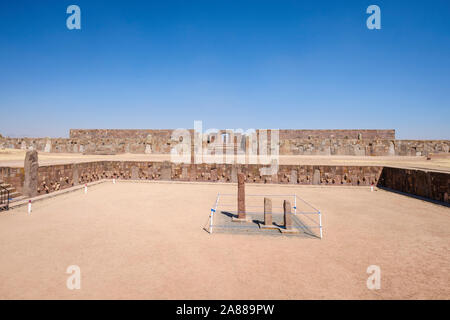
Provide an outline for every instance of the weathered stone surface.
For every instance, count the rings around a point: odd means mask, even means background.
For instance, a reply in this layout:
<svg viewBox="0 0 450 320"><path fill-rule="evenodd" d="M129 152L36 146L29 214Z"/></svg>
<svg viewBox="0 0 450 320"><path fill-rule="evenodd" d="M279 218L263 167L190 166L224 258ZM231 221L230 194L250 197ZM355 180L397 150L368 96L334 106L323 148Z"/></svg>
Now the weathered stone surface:
<svg viewBox="0 0 450 320"><path fill-rule="evenodd" d="M320 184L320 170L316 169L314 171L313 180L312 178L312 183L313 185L317 185Z"/></svg>
<svg viewBox="0 0 450 320"><path fill-rule="evenodd" d="M171 180L172 176L172 167L170 162L168 161L164 161L161 170L161 180Z"/></svg>
<svg viewBox="0 0 450 320"><path fill-rule="evenodd" d="M412 169L404 169L400 168L384 167L380 176L377 186L384 187L406 193L450 204L448 195L450 191L450 174L441 172L427 171Z"/></svg>
<svg viewBox="0 0 450 320"><path fill-rule="evenodd" d="M297 184L298 179L298 175L297 170L291 170L290 178L289 183L292 184Z"/></svg>
<svg viewBox="0 0 450 320"><path fill-rule="evenodd" d="M264 198L264 224L265 226L269 226L272 225L272 200L269 198Z"/></svg>
<svg viewBox="0 0 450 320"><path fill-rule="evenodd" d="M284 216L284 225L287 230L292 229L293 223L292 225L292 220L291 205L289 201L285 200L284 200L283 204Z"/></svg>
<svg viewBox="0 0 450 320"><path fill-rule="evenodd" d="M134 165L131 169L131 179L134 180L138 180L139 178L139 168L135 166Z"/></svg>
<svg viewBox="0 0 450 320"><path fill-rule="evenodd" d="M245 176L243 173L239 173L238 176L238 200L237 198L238 204L238 219L245 219L246 217L245 198Z"/></svg>
<svg viewBox="0 0 450 320"><path fill-rule="evenodd" d="M298 184L306 185L311 184L315 170L320 170L321 183L332 185L344 185L369 186L373 183L396 190L425 197L430 199L448 202L448 196L450 192L449 173L418 170L414 170L376 166L323 166L301 165L280 165L278 175L281 179L273 181L270 176L261 177L259 171L260 165L242 165L237 168L248 176L247 180L256 183L279 183L284 184L288 183L293 170L297 171L298 177ZM184 175L183 166L188 167L189 181L208 181L213 165L209 164L187 165L182 164L141 161L134 162L131 166L128 161L98 161L74 164L42 166L38 168L38 189L40 194L70 187L78 182L82 184L105 178L130 179L132 166L138 167L142 175L141 179L156 180L183 180ZM15 187L17 191L23 193L24 179L24 168L18 168L0 167L0 180L10 184ZM219 181L227 182L231 181L232 170L233 165L213 166L218 171ZM384 181L379 181L381 174Z"/></svg>
<svg viewBox="0 0 450 320"><path fill-rule="evenodd" d="M181 175L182 180L189 180L189 178L188 165L187 167L186 165L182 167L182 177Z"/></svg>
<svg viewBox="0 0 450 320"><path fill-rule="evenodd" d="M32 197L37 196L38 192L38 154L35 150L33 151L28 151L25 158L24 165L24 173L25 175L23 189L23 193L25 196Z"/></svg>
<svg viewBox="0 0 450 320"><path fill-rule="evenodd" d="M78 164L74 164L73 167L72 182L74 186L79 184L79 171Z"/></svg>
<svg viewBox="0 0 450 320"><path fill-rule="evenodd" d="M237 179L238 173L237 174L238 170L238 169L236 165L233 165L232 167L231 178L231 182L233 183L237 183L238 181L238 177Z"/></svg>
<svg viewBox="0 0 450 320"><path fill-rule="evenodd" d="M449 153L450 147L450 140L395 140L395 130L280 130L279 135L280 148L279 155L341 155L382 156L393 155L408 156L427 155L431 153ZM109 154L132 153L144 154L150 152L156 154L169 154L172 146L171 136L172 130L95 130L70 130L70 139L62 138L16 138L0 137L0 148L4 147L27 150L31 148L41 151L59 152L97 154ZM233 150L234 154L240 146L248 153L250 149L249 137L234 133L239 146L232 146L227 143L220 144L223 150ZM219 135L225 133L227 130L219 130ZM189 130L191 136L193 142L193 130ZM255 137L259 134L260 130L256 130ZM209 148L206 142L203 148ZM194 146L190 146L193 151Z"/></svg>
<svg viewBox="0 0 450 320"><path fill-rule="evenodd" d="M212 169L210 172L210 180L213 181L217 181L217 169Z"/></svg>

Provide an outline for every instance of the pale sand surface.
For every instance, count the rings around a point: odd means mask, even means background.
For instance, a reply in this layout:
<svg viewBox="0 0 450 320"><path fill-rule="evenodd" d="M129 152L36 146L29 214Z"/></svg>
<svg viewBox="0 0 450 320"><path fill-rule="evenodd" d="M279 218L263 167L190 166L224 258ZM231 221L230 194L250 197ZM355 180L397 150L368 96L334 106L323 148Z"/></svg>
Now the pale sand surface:
<svg viewBox="0 0 450 320"><path fill-rule="evenodd" d="M361 165L366 166L388 166L419 169L427 169L450 172L450 156L447 158L427 160L424 156L417 157L407 156L381 156L377 157L359 156L310 156L306 155L298 156L290 156L284 155L279 158L280 164L301 165L340 165L357 166ZM105 160L126 161L171 161L171 156L167 154L129 154L107 155L88 155L69 153L51 153L39 152L39 165L65 164L74 163ZM14 149L2 149L0 152L0 167L23 167L26 151Z"/></svg>
<svg viewBox="0 0 450 320"><path fill-rule="evenodd" d="M247 185L247 193L282 194L294 192L323 211L324 236L323 240L294 237L276 237L261 235L209 234L202 229L218 192L233 193L238 188L233 184L225 184L142 182L107 182L90 187L86 196L82 190L34 203L32 216L28 216L24 207L0 214L0 299L35 298L92 299L96 298L141 299L338 299L420 299L450 299L450 208L385 191L370 192L368 187L330 187L267 185ZM369 291L366 286L367 275L366 270L369 265L381 266L381 290ZM68 265L78 265L81 269L81 290L67 290L66 285Z"/></svg>

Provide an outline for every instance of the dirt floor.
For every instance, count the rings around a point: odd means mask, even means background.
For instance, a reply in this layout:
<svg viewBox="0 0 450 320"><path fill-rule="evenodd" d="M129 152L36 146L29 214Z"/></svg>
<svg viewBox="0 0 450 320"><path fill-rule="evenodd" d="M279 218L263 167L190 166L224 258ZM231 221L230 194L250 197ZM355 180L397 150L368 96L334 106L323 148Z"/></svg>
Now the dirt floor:
<svg viewBox="0 0 450 320"><path fill-rule="evenodd" d="M218 233L208 234L203 228L218 192L231 193L236 192L236 185L228 184L141 182L107 182L90 187L87 195L81 190L34 203L32 215L27 215L26 206L0 214L0 299L25 298L49 299L53 298L74 299L275 299L450 299L450 208L385 191L370 192L368 187L327 187L272 185L247 185L247 193L272 194L295 193L321 210L323 214L324 236L323 240L311 238ZM365 272L370 265L378 265L381 269L381 290L369 290L365 284L369 275ZM81 269L81 290L69 290L66 286L68 275L65 270L71 265L78 265Z"/></svg>
<svg viewBox="0 0 450 320"><path fill-rule="evenodd" d="M427 160L425 156L379 156L375 157L365 156L307 156L309 155L293 156L283 155L279 157L280 164L291 165L334 165L369 166L373 165L378 166L386 166L419 169L427 169L450 172L450 154L446 157ZM39 165L65 164L94 161L110 160L119 161L170 161L171 157L169 154L129 154L107 155L87 155L71 153L51 153L39 152ZM23 167L26 151L14 149L0 149L0 167Z"/></svg>

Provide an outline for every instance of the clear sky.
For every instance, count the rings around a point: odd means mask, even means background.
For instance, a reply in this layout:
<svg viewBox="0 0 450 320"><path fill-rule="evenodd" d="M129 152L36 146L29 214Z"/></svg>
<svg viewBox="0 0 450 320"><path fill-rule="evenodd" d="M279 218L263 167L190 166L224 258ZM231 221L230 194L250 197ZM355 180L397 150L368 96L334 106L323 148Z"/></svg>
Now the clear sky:
<svg viewBox="0 0 450 320"><path fill-rule="evenodd" d="M398 139L450 139L450 1L353 0L338 1L244 1L170 1L85 1L79 0L29 1L0 1L0 134L13 136L66 137L70 128L193 128L193 120L203 120L203 128L267 128L340 129L365 128L396 129ZM81 9L81 30L69 30L66 26L66 7L76 3ZM371 3L381 7L381 30L369 30L366 26L366 9Z"/></svg>

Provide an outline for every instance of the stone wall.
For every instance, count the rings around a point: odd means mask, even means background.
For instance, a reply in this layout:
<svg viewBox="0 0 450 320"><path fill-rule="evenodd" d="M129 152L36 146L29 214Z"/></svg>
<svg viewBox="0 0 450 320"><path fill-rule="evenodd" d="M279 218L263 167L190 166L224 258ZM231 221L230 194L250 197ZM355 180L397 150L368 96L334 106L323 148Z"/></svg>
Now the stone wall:
<svg viewBox="0 0 450 320"><path fill-rule="evenodd" d="M23 189L24 178L25 178L24 168L19 168L13 167L15 168L7 167L0 167L0 181L2 181L8 184L11 184L18 192L22 193Z"/></svg>
<svg viewBox="0 0 450 320"><path fill-rule="evenodd" d="M450 153L450 140L406 140L328 139L312 138L310 139L280 139L280 155L342 155L365 156L423 156L433 153ZM109 138L92 140L53 138L0 138L0 148L7 148L29 150L36 150L44 152L63 153L106 154L132 153L139 154L168 154L176 142L160 137L145 139L129 139Z"/></svg>
<svg viewBox="0 0 450 320"><path fill-rule="evenodd" d="M277 174L270 176L264 176L260 174L261 165L202 164L177 164L169 162L115 161L99 161L74 164L42 166L38 168L38 195L52 192L77 185L105 179L162 180L202 182L237 182L237 175L240 171L246 175L247 183L271 183L286 184L352 186L368 186L372 184L402 192L450 204L449 196L450 190L450 174L440 172L373 166L324 166L302 165L280 165ZM24 168L9 168L1 167L0 172L0 179L12 185L21 193L24 180Z"/></svg>
<svg viewBox="0 0 450 320"><path fill-rule="evenodd" d="M395 129L383 130L353 129L349 130L340 130L336 129L328 130L314 130L292 129L279 129L280 139L306 139L310 138L331 139L386 139L395 140ZM107 138L134 139L139 139L146 138L148 135L169 138L173 129L118 129L70 129L70 138L75 139L103 139Z"/></svg>
<svg viewBox="0 0 450 320"><path fill-rule="evenodd" d="M117 154L126 153L143 154L148 153L165 154L169 153L174 142L161 136L159 137L138 138L134 139L129 138L125 139L113 138L80 139L52 138L0 138L0 148L6 148L28 150L36 150L44 152L61 153L105 154Z"/></svg>
<svg viewBox="0 0 450 320"><path fill-rule="evenodd" d="M365 156L423 156L433 153L450 153L450 140L395 140L395 130L280 130L279 137L280 155L342 155ZM171 139L172 130L123 130L97 129L89 130L71 129L69 138L16 138L0 137L0 148L8 148L40 151L58 153L112 154L128 153L143 154L168 154L173 146L179 142ZM204 143L205 148L209 145L207 138ZM225 143L224 150L230 147ZM189 130L192 137L194 130ZM221 130L221 134L226 132ZM238 141L237 136L234 141Z"/></svg>
<svg viewBox="0 0 450 320"><path fill-rule="evenodd" d="M360 139L328 139L313 138L309 139L280 139L280 155L341 155L364 156L425 156L431 153L449 153L450 140L382 140Z"/></svg>
<svg viewBox="0 0 450 320"><path fill-rule="evenodd" d="M350 185L369 185L378 181L382 168L377 166L328 166L296 165L280 165L277 174L270 176L261 176L260 169L264 166L258 165L204 164L193 165L189 164L177 164L169 162L115 161L99 161L74 164L41 166L38 169L38 194L48 193L77 185L104 179L130 179L217 182L237 182L237 172L245 173L248 182L257 183L301 184ZM0 168L0 179L9 182L18 189L22 190L24 173L22 168Z"/></svg>
<svg viewBox="0 0 450 320"><path fill-rule="evenodd" d="M385 187L394 190L446 203L450 205L449 192L450 194L450 174L448 173L420 170L384 167L381 174L378 184L381 187Z"/></svg>
<svg viewBox="0 0 450 320"><path fill-rule="evenodd" d="M347 130L331 129L333 130L308 130L286 129L280 129L279 133L280 137L280 140L289 139L374 139L395 140L395 129L381 130L355 129Z"/></svg>
<svg viewBox="0 0 450 320"><path fill-rule="evenodd" d="M154 137L160 137L165 139L169 139L173 129L70 129L69 134L70 139L84 139L88 140L95 139L146 139L150 135Z"/></svg>

